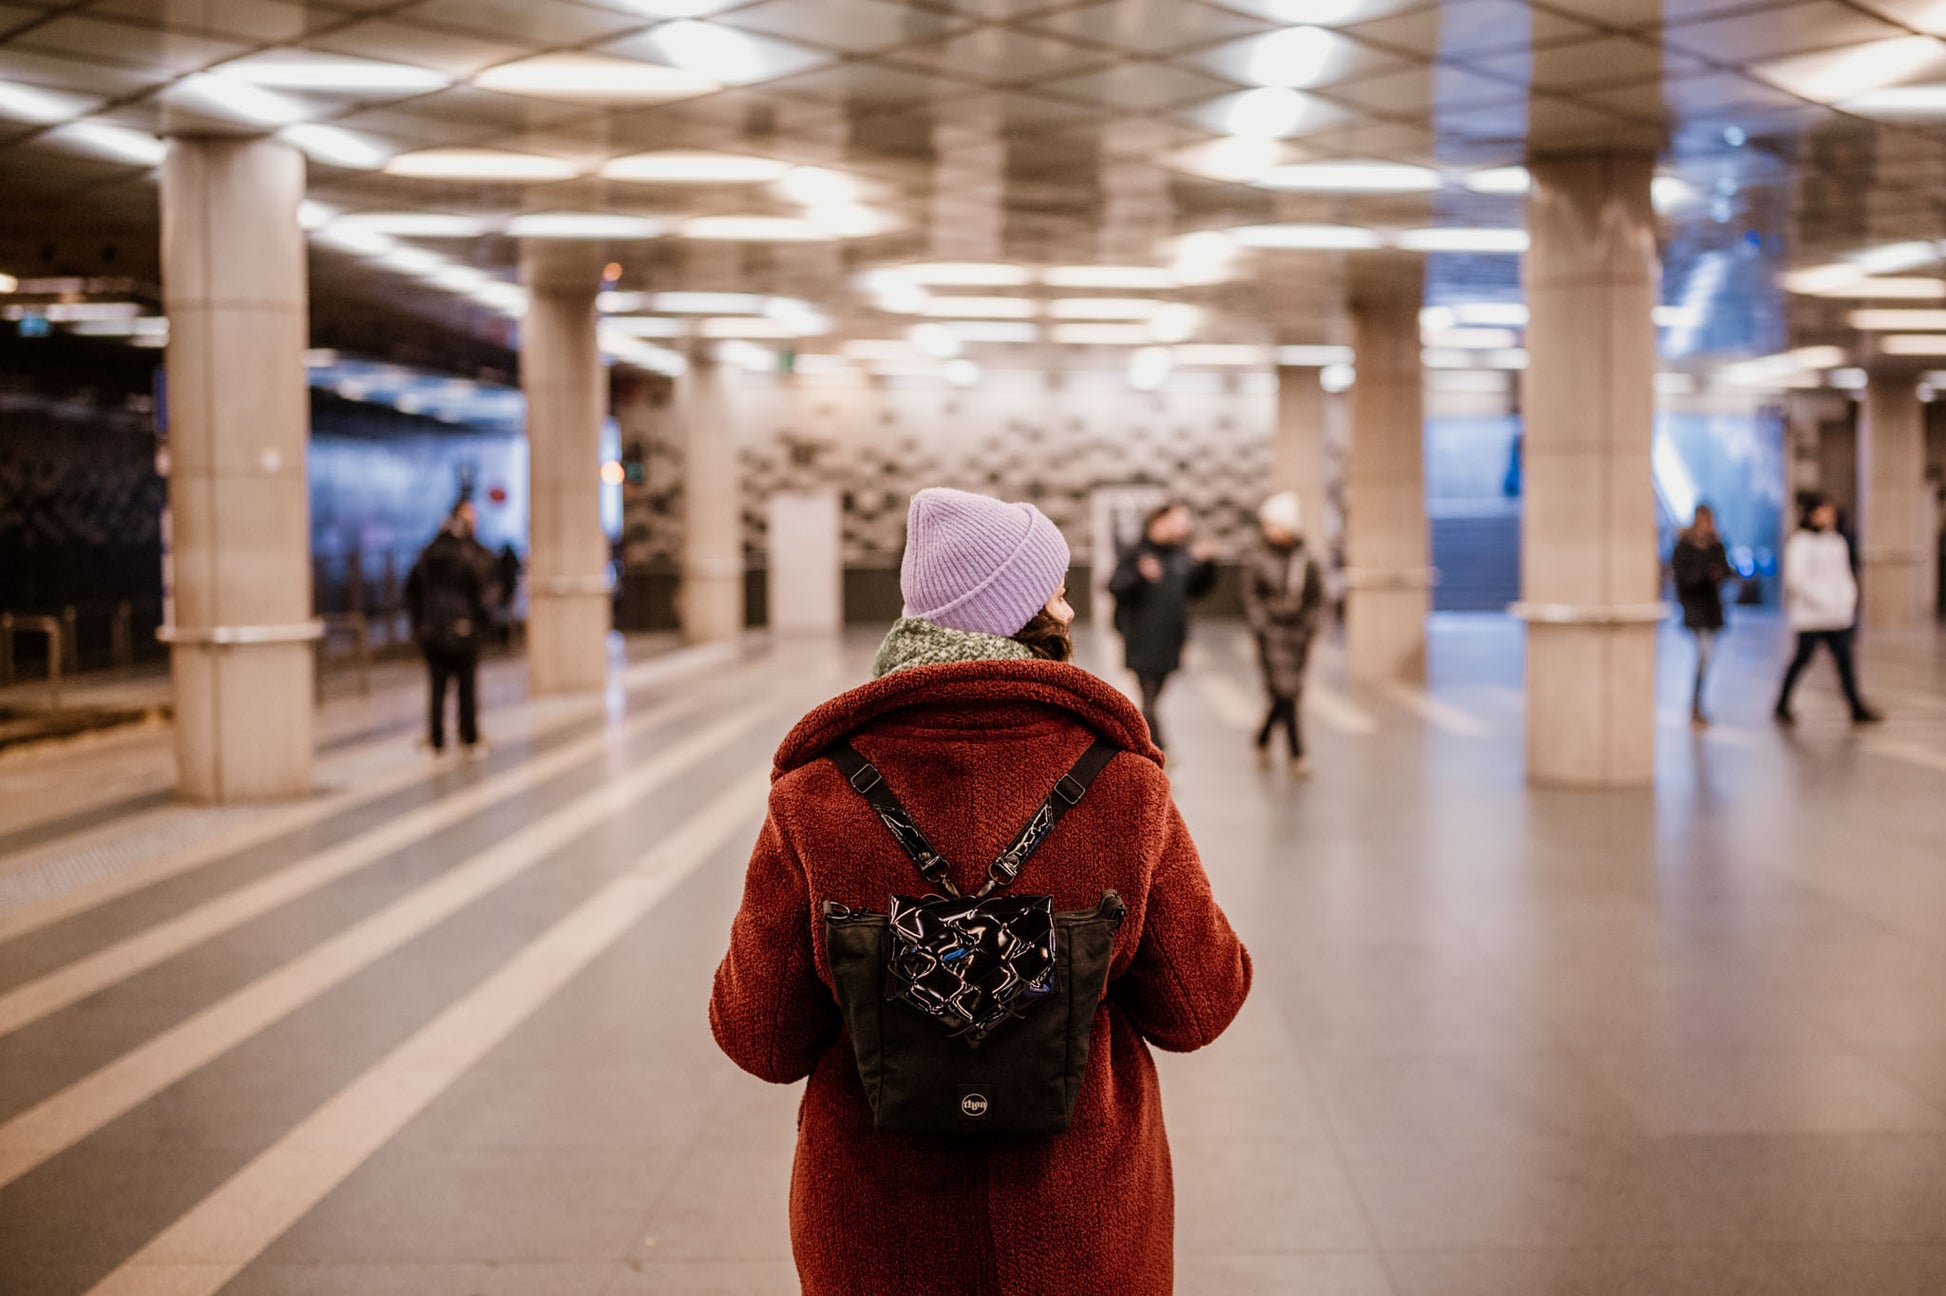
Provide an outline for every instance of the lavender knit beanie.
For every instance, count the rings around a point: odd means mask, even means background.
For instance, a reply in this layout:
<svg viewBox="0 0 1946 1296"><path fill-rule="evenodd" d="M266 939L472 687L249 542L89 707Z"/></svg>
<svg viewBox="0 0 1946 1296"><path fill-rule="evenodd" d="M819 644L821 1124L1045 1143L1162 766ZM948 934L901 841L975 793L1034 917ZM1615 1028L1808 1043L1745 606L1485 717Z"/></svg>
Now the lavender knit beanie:
<svg viewBox="0 0 1946 1296"><path fill-rule="evenodd" d="M1069 548L1056 526L1032 504L1004 502L982 495L946 488L927 488L914 495L909 508L907 545L900 570L905 615L957 630L1010 636L1020 631L1062 586L1069 564Z"/></svg>

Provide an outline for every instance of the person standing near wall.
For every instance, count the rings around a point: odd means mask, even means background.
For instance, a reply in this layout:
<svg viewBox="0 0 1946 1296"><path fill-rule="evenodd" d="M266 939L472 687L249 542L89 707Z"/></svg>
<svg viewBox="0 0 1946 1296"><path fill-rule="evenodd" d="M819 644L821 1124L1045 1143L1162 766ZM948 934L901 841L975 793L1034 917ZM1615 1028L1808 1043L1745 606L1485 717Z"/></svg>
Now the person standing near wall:
<svg viewBox="0 0 1946 1296"><path fill-rule="evenodd" d="M429 674L428 744L436 754L445 747L445 698L449 681L457 684L458 736L469 757L484 755L477 727L477 675L480 650L487 623L487 564L482 547L473 539L474 507L470 501L461 499L435 537L420 554L407 578L406 599L414 636L425 658Z"/></svg>
<svg viewBox="0 0 1946 1296"><path fill-rule="evenodd" d="M1857 686L1851 644L1858 599L1850 544L1837 527L1837 508L1828 498L1813 499L1800 526L1785 546L1783 563L1785 604L1789 624L1796 633L1796 650L1784 677L1774 712L1778 724L1795 725L1790 699L1800 675L1820 643L1831 652L1855 724L1875 723L1883 718L1863 701Z"/></svg>
<svg viewBox="0 0 1946 1296"><path fill-rule="evenodd" d="M1115 626L1125 639L1126 665L1136 675L1141 691L1142 709L1157 747L1166 747L1159 721L1158 700L1169 676L1179 669L1186 637L1190 602L1206 595L1215 584L1214 547L1205 541L1191 547L1192 521L1186 505L1170 501L1150 512L1141 540L1120 558L1108 589L1116 601Z"/></svg>
<svg viewBox="0 0 1946 1296"><path fill-rule="evenodd" d="M1269 497L1260 508L1261 540L1244 563L1242 595L1246 616L1255 637L1269 708L1256 739L1257 758L1266 769L1271 765L1271 738L1278 727L1284 727L1292 774L1307 778L1312 768L1302 740L1301 707L1304 678L1323 603L1323 582L1320 566L1309 551L1303 535L1301 504L1296 492L1282 492Z"/></svg>
<svg viewBox="0 0 1946 1296"><path fill-rule="evenodd" d="M1676 593L1683 612L1684 624L1696 639L1696 657L1692 696L1692 725L1701 729L1709 723L1703 706L1705 679L1717 636L1725 624L1720 585L1733 574L1709 504L1699 504L1691 525L1680 533L1671 553L1671 565Z"/></svg>

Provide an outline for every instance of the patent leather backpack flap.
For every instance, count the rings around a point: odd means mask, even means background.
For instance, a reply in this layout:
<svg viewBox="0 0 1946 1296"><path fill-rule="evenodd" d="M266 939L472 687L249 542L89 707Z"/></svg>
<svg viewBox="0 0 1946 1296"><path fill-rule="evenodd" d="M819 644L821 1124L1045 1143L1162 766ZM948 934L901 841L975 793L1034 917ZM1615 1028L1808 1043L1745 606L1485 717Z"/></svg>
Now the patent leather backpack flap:
<svg viewBox="0 0 1946 1296"><path fill-rule="evenodd" d="M984 899L893 896L889 918L892 942L887 965L887 993L939 1024L942 1029L975 1047L1003 1024L1048 998L1055 990L1056 936L1051 897L1000 895Z"/></svg>

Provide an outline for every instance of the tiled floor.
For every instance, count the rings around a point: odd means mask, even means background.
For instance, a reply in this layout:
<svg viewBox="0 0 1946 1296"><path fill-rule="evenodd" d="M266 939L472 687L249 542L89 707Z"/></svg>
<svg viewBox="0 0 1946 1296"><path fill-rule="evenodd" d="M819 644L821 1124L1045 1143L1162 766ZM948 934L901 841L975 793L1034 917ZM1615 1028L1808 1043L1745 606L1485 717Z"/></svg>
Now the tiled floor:
<svg viewBox="0 0 1946 1296"><path fill-rule="evenodd" d="M1867 681L1892 722L1855 734L1819 670L1788 736L1766 719L1783 636L1764 618L1740 621L1719 664L1713 730L1686 726L1686 644L1667 640L1660 783L1653 793L1536 792L1522 781L1518 632L1498 618L1438 618L1428 691L1351 691L1325 653L1307 720L1319 769L1307 784L1257 770L1246 743L1257 695L1241 633L1213 623L1168 697L1177 792L1225 903L1258 958L1258 988L1233 1030L1204 1054L1160 1058L1177 1177L1180 1292L1335 1296L1938 1295L1946 1279L1946 641L1922 635L1866 644ZM487 723L497 745L485 763L432 765L410 747L411 688L380 691L367 726L344 722L309 803L227 818L152 803L116 812L152 773L154 755L135 739L1 764L0 945L0 1292L8 1296L677 1296L795 1291L784 1216L796 1093L744 1077L714 1052L702 1010L760 807L767 752L798 712L860 676L871 643L637 661L606 699L527 704L510 684Z"/></svg>

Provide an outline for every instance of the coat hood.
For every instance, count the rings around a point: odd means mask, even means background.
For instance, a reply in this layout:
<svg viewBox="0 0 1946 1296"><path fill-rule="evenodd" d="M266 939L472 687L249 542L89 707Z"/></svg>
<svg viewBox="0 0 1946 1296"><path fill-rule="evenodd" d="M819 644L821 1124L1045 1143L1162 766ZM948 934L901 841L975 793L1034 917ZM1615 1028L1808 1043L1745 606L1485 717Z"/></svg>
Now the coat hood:
<svg viewBox="0 0 1946 1296"><path fill-rule="evenodd" d="M1037 658L1032 660L981 660L914 667L890 674L830 699L803 717L782 742L773 761L773 778L816 760L832 744L886 714L906 707L1015 702L1038 704L1065 710L1117 747L1162 764L1162 753L1152 744L1142 715L1118 689L1077 666Z"/></svg>

